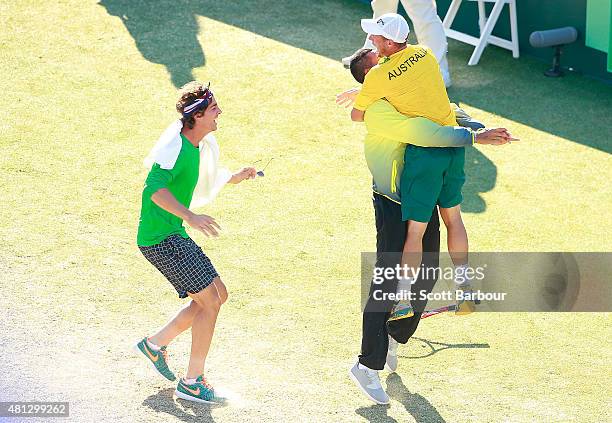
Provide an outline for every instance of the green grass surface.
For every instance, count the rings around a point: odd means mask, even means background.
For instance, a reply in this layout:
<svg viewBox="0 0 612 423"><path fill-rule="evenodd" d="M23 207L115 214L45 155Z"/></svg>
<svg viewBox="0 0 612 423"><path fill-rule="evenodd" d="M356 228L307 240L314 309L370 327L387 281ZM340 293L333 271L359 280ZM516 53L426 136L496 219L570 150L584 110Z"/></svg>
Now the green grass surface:
<svg viewBox="0 0 612 423"><path fill-rule="evenodd" d="M361 318L359 307L360 252L373 250L375 235L369 176L362 153L363 126L351 123L347 111L334 105L334 95L354 84L337 60L364 41L357 20L369 14L368 7L351 1L217 2L106 1L6 2L0 3L0 166L3 174L0 236L2 389L0 400L67 400L74 421L297 421L458 422L605 421L610 419L611 314L480 314L464 318L438 317L425 321L410 344L400 349L400 373L381 377L393 400L389 407L372 406L349 381L346 371L359 350ZM504 148L478 148L470 151L464 216L474 251L605 251L610 249L612 87L575 75L551 81L540 75L546 65L527 59L513 60L508 52L489 46L478 67L466 67L470 48L451 41L452 98L488 125L504 125L523 141ZM234 391L238 398L232 406L212 409L171 400L172 386L151 378L143 363L128 352L130 344L163 323L180 305L170 285L142 258L135 245L140 195L146 172L141 163L156 138L173 118L176 86L192 78L211 80L223 113L217 134L225 164L233 168L274 157L265 178L226 188L205 213L216 217L224 232L215 241L191 232L215 263L230 291L230 300L222 310L208 364L211 381ZM171 365L181 374L185 371L190 337L185 333L171 347Z"/></svg>

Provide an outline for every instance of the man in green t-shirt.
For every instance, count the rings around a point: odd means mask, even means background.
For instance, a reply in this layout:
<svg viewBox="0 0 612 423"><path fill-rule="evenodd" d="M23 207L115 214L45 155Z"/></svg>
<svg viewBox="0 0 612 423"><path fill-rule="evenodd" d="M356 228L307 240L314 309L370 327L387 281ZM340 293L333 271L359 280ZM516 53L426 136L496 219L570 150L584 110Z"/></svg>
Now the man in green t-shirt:
<svg viewBox="0 0 612 423"><path fill-rule="evenodd" d="M205 360L211 343L217 316L221 306L227 299L227 290L210 260L202 250L187 234L183 225L183 221L208 236L217 236L219 227L214 218L193 212L188 208L194 205L194 191L202 184L208 186L216 182L204 179L211 178L210 167L216 165L216 154L212 162L206 162L206 168L201 167L201 160L209 160L210 156L204 156L205 142L217 128L217 119L221 111L209 86L193 81L182 87L176 108L183 118L166 132L166 142L156 147L152 158L153 164L146 180L142 196L142 206L137 238L138 247L143 254L168 280L175 288L180 298L189 296L191 300L161 329L151 336L143 338L135 347L152 364L156 371L168 380L177 380L167 364L167 345L177 336L188 328L192 329L191 355L186 375L179 380L175 395L180 398L198 402L218 402L222 401L204 377ZM226 178L223 182L236 184L256 176L255 168L244 168L243 170Z"/></svg>

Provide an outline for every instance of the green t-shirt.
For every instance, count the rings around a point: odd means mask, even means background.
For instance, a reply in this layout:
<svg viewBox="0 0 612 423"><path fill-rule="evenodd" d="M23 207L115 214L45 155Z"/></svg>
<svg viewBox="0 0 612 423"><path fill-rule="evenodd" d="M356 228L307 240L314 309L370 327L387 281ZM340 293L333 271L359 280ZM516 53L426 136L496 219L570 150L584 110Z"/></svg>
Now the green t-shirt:
<svg viewBox="0 0 612 423"><path fill-rule="evenodd" d="M151 200L151 196L160 189L166 188L171 192L178 202L188 208L191 202L194 190L198 180L200 157L199 149L191 144L181 133L182 145L181 150L175 164L172 169L162 169L156 162L152 167L147 177L142 195L142 204L137 237L137 245L142 246L151 246L159 243L169 236L177 234L187 239L188 236L183 225L182 219L162 209Z"/></svg>

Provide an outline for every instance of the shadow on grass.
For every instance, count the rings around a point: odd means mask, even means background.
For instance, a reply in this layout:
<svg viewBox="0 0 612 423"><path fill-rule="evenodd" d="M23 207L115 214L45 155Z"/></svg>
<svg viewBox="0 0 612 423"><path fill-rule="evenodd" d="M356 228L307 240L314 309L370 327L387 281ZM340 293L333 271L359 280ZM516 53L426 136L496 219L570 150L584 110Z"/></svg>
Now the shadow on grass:
<svg viewBox="0 0 612 423"><path fill-rule="evenodd" d="M386 391L390 398L401 403L409 414L419 423L445 423L445 421L434 406L424 397L417 393L411 393L403 383L401 377L395 373L391 373L386 380L387 387ZM399 421L387 415L389 406L377 405L356 409L356 413L365 418L371 422L395 422ZM404 422L404 419L399 420Z"/></svg>
<svg viewBox="0 0 612 423"><path fill-rule="evenodd" d="M269 2L257 0L247 2L183 1L160 0L151 2L140 0L100 0L99 4L104 7L110 15L119 17L134 40L143 57L151 62L162 64L166 67L175 86L179 87L194 78L193 69L205 65L204 53L198 39L198 34L202 31L202 37L206 38L206 29L198 26L197 17L202 16L219 21L334 59L338 59L354 51L364 39L358 19L371 13L368 5L351 0L324 0L315 3L292 0L277 2L271 8ZM466 160L467 183L463 190L465 199L462 207L465 212L480 213L485 212L486 206L480 194L494 189L497 172L495 165L476 149L468 148ZM412 35L411 42L417 41Z"/></svg>
<svg viewBox="0 0 612 423"><path fill-rule="evenodd" d="M370 422L383 423L397 423L397 420L387 414L387 412L390 407L389 405L373 405L369 407L363 407L355 410L356 413L366 419Z"/></svg>
<svg viewBox="0 0 612 423"><path fill-rule="evenodd" d="M547 78L541 73L549 66L530 57L523 57L519 60L513 59L508 51L492 46L488 46L478 66L465 66L473 48L450 39L449 44L449 57L454 84L448 91L451 99L483 110L557 136L612 154L612 143L609 139L609 132L612 125L612 87L599 81L571 73L562 78ZM533 144L534 149L538 149L538 139L524 140ZM483 122L490 125L495 122Z"/></svg>
<svg viewBox="0 0 612 423"><path fill-rule="evenodd" d="M258 0L241 2L210 0L191 1L183 0L101 0L99 4L105 7L108 13L121 19L144 57L151 62L163 64L168 70L174 85L178 87L193 79L193 69L205 65L204 53L198 39L199 32L206 39L206 28L199 28L197 17L204 16L316 54L336 60L353 52L363 44L364 36L359 24L360 19L372 15L369 5L353 0L322 0L315 2L292 0L273 2ZM478 66L466 66L473 47L449 39L449 60L454 84L449 90L449 96L453 99L572 141L612 154L612 145L608 137L612 119L612 87L594 80L571 74L563 78L546 78L541 73L548 66L527 56L515 61L506 50L491 46L487 47ZM537 149L537 139L531 141ZM413 36L409 42L416 42Z"/></svg>
<svg viewBox="0 0 612 423"><path fill-rule="evenodd" d="M144 58L150 62L164 65L169 73L173 84L177 88L194 79L193 69L205 65L205 58L203 50L198 39L199 27L194 14L186 2L130 0L102 0L98 3L106 8L108 14L119 17L134 40L138 49Z"/></svg>
<svg viewBox="0 0 612 423"><path fill-rule="evenodd" d="M119 17L134 40L143 57L153 63L163 64L170 74L173 84L178 87L193 79L193 69L205 65L205 56L198 39L199 32L206 39L206 28L199 28L197 17L202 16L229 24L260 35L331 58L338 59L351 53L360 46L353 41L364 37L359 24L360 17L370 14L368 5L351 0L323 0L316 2L306 2L295 0L272 2L265 0L256 0L241 2L210 0L191 1L181 0L100 0L99 4L106 8L108 14Z"/></svg>
<svg viewBox="0 0 612 423"><path fill-rule="evenodd" d="M464 199L461 205L462 212L477 213L482 213L486 211L486 202L480 194L493 190L496 184L497 176L497 168L494 163L476 148L466 147L465 164L466 181L463 187L462 192Z"/></svg>
<svg viewBox="0 0 612 423"><path fill-rule="evenodd" d="M181 421L186 422L214 422L211 412L212 407L220 407L223 405L214 405L200 404L180 399L174 400L173 396L174 388L168 388L148 397L143 401L143 405L148 407L158 413L165 413L175 417ZM187 412L188 409L191 413Z"/></svg>
<svg viewBox="0 0 612 423"><path fill-rule="evenodd" d="M427 340L422 338L412 337L411 339L414 345L414 341L418 341L420 344L420 348L425 350L423 354L415 355L398 355L400 358L417 359L425 358L431 356L436 353L444 350L451 349L473 349L490 348L490 345L487 343L478 343L456 344L451 344Z"/></svg>

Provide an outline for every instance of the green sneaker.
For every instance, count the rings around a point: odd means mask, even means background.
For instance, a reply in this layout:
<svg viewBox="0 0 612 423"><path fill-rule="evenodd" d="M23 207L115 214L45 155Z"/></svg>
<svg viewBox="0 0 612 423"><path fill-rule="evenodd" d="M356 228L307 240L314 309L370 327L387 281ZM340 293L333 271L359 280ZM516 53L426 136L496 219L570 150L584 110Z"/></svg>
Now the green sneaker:
<svg viewBox="0 0 612 423"><path fill-rule="evenodd" d="M180 379L174 394L179 398L186 400L203 403L216 404L220 404L225 403L226 399L215 394L214 388L207 382L203 375L202 375L197 378L195 383L190 385L185 383L183 378Z"/></svg>
<svg viewBox="0 0 612 423"><path fill-rule="evenodd" d="M176 377L168 367L167 362L167 355L166 346L162 346L159 351L155 351L148 346L146 337L134 346L134 350L143 354L148 359L154 370L165 378L171 381L176 380Z"/></svg>
<svg viewBox="0 0 612 423"><path fill-rule="evenodd" d="M414 312L412 306L408 303L404 301L399 301L393 308L389 317L388 321L392 321L407 318L414 316Z"/></svg>

